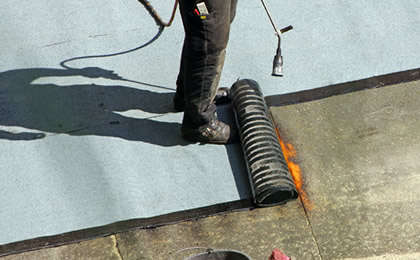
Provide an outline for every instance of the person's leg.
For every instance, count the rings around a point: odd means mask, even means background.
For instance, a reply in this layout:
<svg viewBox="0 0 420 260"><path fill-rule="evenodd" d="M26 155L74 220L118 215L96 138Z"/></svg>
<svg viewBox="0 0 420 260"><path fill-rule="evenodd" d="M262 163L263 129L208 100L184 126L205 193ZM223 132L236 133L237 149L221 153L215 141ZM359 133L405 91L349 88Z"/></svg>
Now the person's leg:
<svg viewBox="0 0 420 260"><path fill-rule="evenodd" d="M225 55L225 51L229 36L230 24L234 17L236 5L236 0L232 1L222 0L211 0L205 1L209 14L203 17L196 13L196 4L202 1L180 0L180 8L185 30L185 38L182 56L180 73L177 82L177 95L182 97L182 90L185 101L185 108L183 124L184 128L198 129L204 128L213 121L217 120L214 99L223 66Z"/></svg>
<svg viewBox="0 0 420 260"><path fill-rule="evenodd" d="M176 83L176 91L173 102L174 102L174 107L175 111L179 112L184 111L185 106L184 87L184 63L185 57L184 59L185 40L184 43L183 49L181 55L180 67L178 77Z"/></svg>
<svg viewBox="0 0 420 260"><path fill-rule="evenodd" d="M185 106L184 89L184 81L183 77L184 73L184 64L183 59L182 57L180 64L180 71L177 80L176 85L177 87L175 95L173 100L174 104L174 108L176 112L179 112L184 111ZM230 89L226 87L222 87L224 88L217 88L217 90L215 96L213 100L214 101L216 105L229 103L231 98L230 95ZM217 69L218 73L218 76L215 81L216 82L218 83L220 79L222 68L223 70L224 56L223 59L220 63ZM183 57L183 55L180 56Z"/></svg>

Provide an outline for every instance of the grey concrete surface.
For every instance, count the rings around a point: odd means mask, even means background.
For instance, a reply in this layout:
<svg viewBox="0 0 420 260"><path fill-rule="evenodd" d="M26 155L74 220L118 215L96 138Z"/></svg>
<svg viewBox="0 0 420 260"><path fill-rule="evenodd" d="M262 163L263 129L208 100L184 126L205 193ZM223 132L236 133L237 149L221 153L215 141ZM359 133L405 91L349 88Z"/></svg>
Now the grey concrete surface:
<svg viewBox="0 0 420 260"><path fill-rule="evenodd" d="M79 259L99 259L120 260L121 258L118 248L117 240L116 240L115 236L111 236L107 237L83 242L59 247L41 250L27 252L15 255L11 255L0 258L6 260L31 259L55 259L59 260L64 259L70 259L74 260Z"/></svg>
<svg viewBox="0 0 420 260"><path fill-rule="evenodd" d="M420 148L420 138L418 134L420 127L420 109L418 101L420 97L420 81L352 93L300 104L275 108L271 108L279 128L297 150L299 163L303 172L305 188L313 208L307 212L323 259L337 259L370 257L389 254L418 254L420 250L420 199L419 187L420 181L420 163L418 159Z"/></svg>
<svg viewBox="0 0 420 260"><path fill-rule="evenodd" d="M215 216L196 221L192 221L140 232L136 231L117 235L118 241L120 241L120 251L123 259L167 259L181 249L192 247L207 247L215 249L230 249L240 251L255 259L268 259L273 249L279 247L290 255L298 256L302 259L318 259L317 249L311 234L311 230L303 211L297 200L284 206L232 213L221 216ZM200 250L191 250L178 255L173 259L183 259L190 255L200 252Z"/></svg>

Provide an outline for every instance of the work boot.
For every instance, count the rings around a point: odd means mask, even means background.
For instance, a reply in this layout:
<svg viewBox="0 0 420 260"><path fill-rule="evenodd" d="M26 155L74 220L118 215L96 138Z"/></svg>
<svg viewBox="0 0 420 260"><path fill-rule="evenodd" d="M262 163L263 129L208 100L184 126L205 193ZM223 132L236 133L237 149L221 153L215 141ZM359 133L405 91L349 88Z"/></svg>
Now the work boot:
<svg viewBox="0 0 420 260"><path fill-rule="evenodd" d="M216 144L228 144L235 143L239 142L239 137L238 133L236 129L232 129L226 124L218 120L213 120L207 125L198 128L191 128L183 125L181 129L182 135L185 140L193 142L209 143Z"/></svg>
<svg viewBox="0 0 420 260"><path fill-rule="evenodd" d="M230 102L231 98L231 92L229 88L219 88L216 93L214 100L216 104L216 105L220 105L225 104ZM180 112L184 111L185 103L184 98L180 96L176 93L174 98L173 100L174 104L174 108L176 112Z"/></svg>

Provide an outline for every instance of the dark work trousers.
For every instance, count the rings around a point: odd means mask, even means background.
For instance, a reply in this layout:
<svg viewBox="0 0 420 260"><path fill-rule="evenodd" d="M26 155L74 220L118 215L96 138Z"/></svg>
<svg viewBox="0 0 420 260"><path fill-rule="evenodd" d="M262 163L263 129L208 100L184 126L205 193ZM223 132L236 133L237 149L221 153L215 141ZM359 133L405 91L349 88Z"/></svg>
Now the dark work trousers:
<svg viewBox="0 0 420 260"><path fill-rule="evenodd" d="M179 0L180 10L184 27L185 36L181 59L180 70L177 81L177 91L176 96L184 98L185 102L183 125L187 127L198 128L207 124L211 121L217 119L216 114L216 106L213 100L215 96L224 62L227 44L229 39L230 25L235 17L237 0ZM200 15L196 4L204 2L208 10L208 15Z"/></svg>

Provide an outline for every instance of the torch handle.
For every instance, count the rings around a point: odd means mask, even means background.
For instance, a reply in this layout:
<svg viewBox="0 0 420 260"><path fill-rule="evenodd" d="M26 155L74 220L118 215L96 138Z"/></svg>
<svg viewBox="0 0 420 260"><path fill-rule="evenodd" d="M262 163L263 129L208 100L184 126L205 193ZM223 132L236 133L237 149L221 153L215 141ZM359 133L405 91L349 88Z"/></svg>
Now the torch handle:
<svg viewBox="0 0 420 260"><path fill-rule="evenodd" d="M293 29L293 27L294 26L290 25L286 27L281 29L280 32L280 33L284 33L288 31Z"/></svg>

